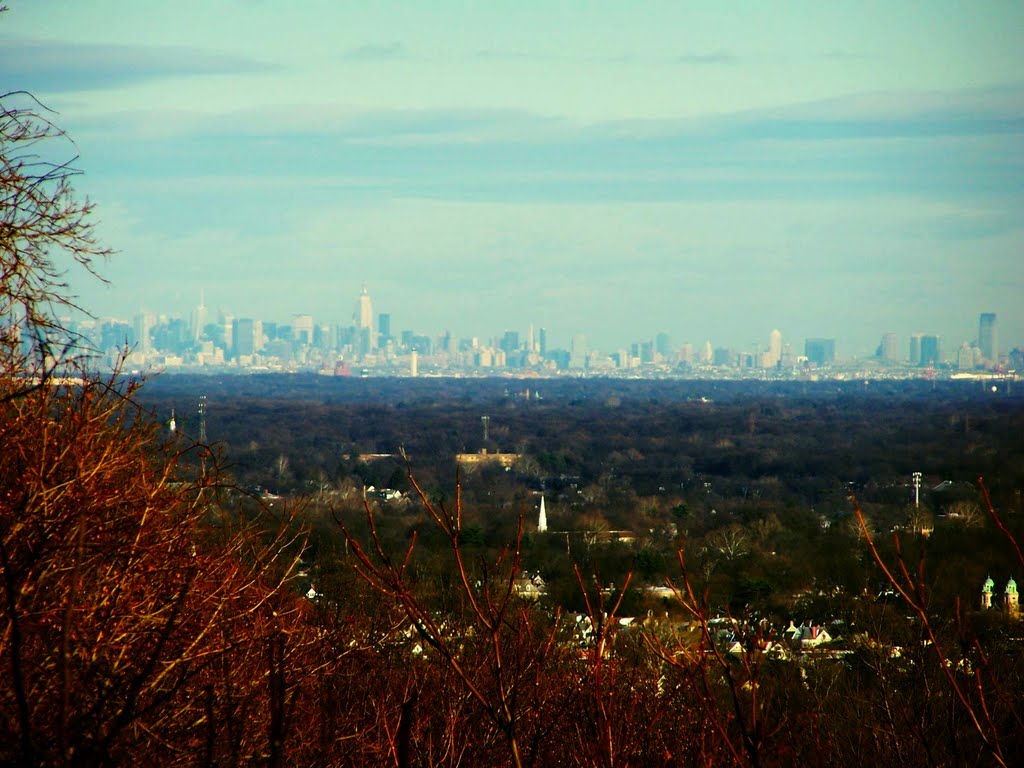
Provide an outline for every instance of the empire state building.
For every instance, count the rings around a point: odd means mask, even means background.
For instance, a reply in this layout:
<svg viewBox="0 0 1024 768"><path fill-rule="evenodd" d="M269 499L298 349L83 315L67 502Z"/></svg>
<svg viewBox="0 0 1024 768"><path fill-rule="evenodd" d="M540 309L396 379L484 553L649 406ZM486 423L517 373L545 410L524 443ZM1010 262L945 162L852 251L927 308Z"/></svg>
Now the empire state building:
<svg viewBox="0 0 1024 768"><path fill-rule="evenodd" d="M366 285L364 283L355 309L354 318L358 341L358 346L361 354L368 354L373 351L375 347L374 318L371 298L368 293Z"/></svg>

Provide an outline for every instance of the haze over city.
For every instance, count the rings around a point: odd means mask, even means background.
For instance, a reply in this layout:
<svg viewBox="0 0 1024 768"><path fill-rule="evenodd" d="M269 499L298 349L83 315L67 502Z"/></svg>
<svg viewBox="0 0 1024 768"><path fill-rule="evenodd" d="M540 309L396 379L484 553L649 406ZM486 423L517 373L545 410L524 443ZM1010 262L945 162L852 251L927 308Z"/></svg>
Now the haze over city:
<svg viewBox="0 0 1024 768"><path fill-rule="evenodd" d="M779 327L787 339L836 338L843 355L871 355L885 332L936 334L951 349L977 335L979 312L997 312L1003 351L1024 342L1024 96L1023 7L1018 4L761 3L730 11L711 3L592 6L519 3L470 8L455 4L350 6L318 1L287 7L272 2L167 3L111 1L85 4L13 3L0 28L0 65L5 89L29 89L53 110L79 153L77 189L98 203L99 237L119 252L104 270L109 288L71 275L82 305L97 315L130 318L141 311L189 314L203 289L210 310L279 321L304 312L323 322L347 322L361 284L371 285L376 306L390 311L395 327L460 336L547 327L560 347L582 332L593 346L612 351L663 330L679 341L744 346Z"/></svg>

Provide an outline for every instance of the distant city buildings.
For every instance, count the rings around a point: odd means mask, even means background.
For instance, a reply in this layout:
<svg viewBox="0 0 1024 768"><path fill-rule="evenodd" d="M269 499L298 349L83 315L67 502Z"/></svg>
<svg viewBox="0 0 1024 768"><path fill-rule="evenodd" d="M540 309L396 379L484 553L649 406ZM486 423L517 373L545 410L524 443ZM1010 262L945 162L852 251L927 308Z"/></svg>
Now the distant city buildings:
<svg viewBox="0 0 1024 768"><path fill-rule="evenodd" d="M810 338L805 341L805 355L809 363L819 366L829 365L834 362L836 358L835 349L835 339L827 338Z"/></svg>
<svg viewBox="0 0 1024 768"><path fill-rule="evenodd" d="M369 295L366 285L364 284L359 295L354 315L354 326L360 355L367 355L376 349L376 340L374 336L374 322L372 301Z"/></svg>
<svg viewBox="0 0 1024 768"><path fill-rule="evenodd" d="M782 357L782 333L777 329L773 329L769 336L769 344L768 351L765 358L763 367L768 368L772 368L777 366L781 363Z"/></svg>
<svg viewBox="0 0 1024 768"><path fill-rule="evenodd" d="M113 319L82 322L79 329L110 365L142 370L181 367L245 370L317 371L329 375L383 375L406 376L457 375L573 375L637 377L688 376L779 378L856 375L909 377L943 375L980 376L1024 370L1024 350L1018 347L1000 356L995 312L980 313L977 338L964 341L945 358L940 336L918 332L909 335L909 355L900 360L900 339L894 331L883 334L873 356L857 361L838 358L836 338L811 337L803 340L803 355L797 354L777 327L740 350L726 344L675 342L665 330L605 352L594 347L583 333L570 334L568 349L550 349L548 330L530 323L525 329L507 328L495 336L454 337L447 329L434 336L409 328L396 330L391 312L376 313L367 285L363 285L355 300L351 323L326 322L308 313L296 313L284 322L254 317L239 317L221 308L211 321L203 293L187 319L140 311L129 322Z"/></svg>
<svg viewBox="0 0 1024 768"><path fill-rule="evenodd" d="M920 337L920 357L918 365L924 367L933 367L942 362L941 349L941 340L939 336L925 334Z"/></svg>
<svg viewBox="0 0 1024 768"><path fill-rule="evenodd" d="M941 338L937 335L914 332L910 338L909 364L918 367L933 367L943 362L941 346Z"/></svg>
<svg viewBox="0 0 1024 768"><path fill-rule="evenodd" d="M190 329L192 341L195 343L199 342L204 333L207 322L207 311L204 302L203 294L201 291L199 304L194 309L191 315Z"/></svg>
<svg viewBox="0 0 1024 768"><path fill-rule="evenodd" d="M251 357L262 345L257 334L257 323L253 319L241 318L233 321L233 354L237 357Z"/></svg>
<svg viewBox="0 0 1024 768"><path fill-rule="evenodd" d="M919 366L921 362L921 341L924 334L917 332L911 334L909 341L909 348L908 361L911 366Z"/></svg>
<svg viewBox="0 0 1024 768"><path fill-rule="evenodd" d="M587 355L587 348L586 337L582 334L575 334L572 339L569 363L568 367L575 369L582 369L586 367Z"/></svg>
<svg viewBox="0 0 1024 768"><path fill-rule="evenodd" d="M132 341L136 352L141 355L149 354L152 350L152 340L151 336L155 323L155 315L150 312L141 312L134 317L133 322L133 336Z"/></svg>
<svg viewBox="0 0 1024 768"><path fill-rule="evenodd" d="M995 365L999 360L999 354L996 317L996 313L982 313L979 318L979 329L977 345L986 364Z"/></svg>
<svg viewBox="0 0 1024 768"><path fill-rule="evenodd" d="M887 332L882 338L876 355L882 360L892 363L899 360L898 338L895 333Z"/></svg>

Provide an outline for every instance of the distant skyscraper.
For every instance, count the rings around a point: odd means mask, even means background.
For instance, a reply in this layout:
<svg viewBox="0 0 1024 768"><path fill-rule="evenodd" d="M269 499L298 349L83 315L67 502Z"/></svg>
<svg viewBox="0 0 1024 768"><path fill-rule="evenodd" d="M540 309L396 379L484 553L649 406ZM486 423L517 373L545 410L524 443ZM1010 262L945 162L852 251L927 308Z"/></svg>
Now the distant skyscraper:
<svg viewBox="0 0 1024 768"><path fill-rule="evenodd" d="M293 315L292 322L292 338L294 343L301 345L309 345L313 343L314 339L314 321L312 315L299 314Z"/></svg>
<svg viewBox="0 0 1024 768"><path fill-rule="evenodd" d="M879 356L882 360L893 362L897 360L899 356L898 347L898 339L895 333L890 332L883 335L880 343L879 352Z"/></svg>
<svg viewBox="0 0 1024 768"><path fill-rule="evenodd" d="M774 367L780 363L782 354L782 333L777 329L773 329L770 334L769 339L768 360L768 367Z"/></svg>
<svg viewBox="0 0 1024 768"><path fill-rule="evenodd" d="M222 346L225 351L230 351L233 338L233 325L234 317L232 313L225 312L222 308L218 310L218 320L215 331L217 336L213 340L218 346Z"/></svg>
<svg viewBox="0 0 1024 768"><path fill-rule="evenodd" d="M996 313L981 313L979 322L978 346L986 362L993 365L998 363L999 354L996 317Z"/></svg>
<svg viewBox="0 0 1024 768"><path fill-rule="evenodd" d="M357 301L353 318L353 324L355 328L356 344L358 353L362 355L369 354L376 348L377 340L374 330L374 320L372 302L364 283Z"/></svg>
<svg viewBox="0 0 1024 768"><path fill-rule="evenodd" d="M372 301L368 293L366 285L364 284L358 297L355 314L355 326L360 330L368 328L372 331L373 325L373 314Z"/></svg>
<svg viewBox="0 0 1024 768"><path fill-rule="evenodd" d="M655 338L655 351L663 358L669 358L672 354L672 345L670 336L664 332L659 332Z"/></svg>
<svg viewBox="0 0 1024 768"><path fill-rule="evenodd" d="M133 325L135 347L135 351L142 354L147 354L152 351L151 333L155 323L155 316L152 312L139 312L134 318Z"/></svg>
<svg viewBox="0 0 1024 768"><path fill-rule="evenodd" d="M201 289L200 301L197 307L194 308L191 318L191 336L193 342L198 342L202 337L207 321L207 310L205 306L203 292Z"/></svg>
<svg viewBox="0 0 1024 768"><path fill-rule="evenodd" d="M571 368L584 368L586 364L587 348L586 337L582 334L575 334L572 339L569 366Z"/></svg>
<svg viewBox="0 0 1024 768"><path fill-rule="evenodd" d="M380 313L378 317L378 333L382 340L386 341L391 335L391 330L390 325L391 319L389 313Z"/></svg>
<svg viewBox="0 0 1024 768"><path fill-rule="evenodd" d="M538 340L538 348L539 354L543 357L547 355L547 335L545 326L539 329Z"/></svg>
<svg viewBox="0 0 1024 768"><path fill-rule="evenodd" d="M512 331L506 330L498 345L500 349L506 352L506 354L511 354L519 349L519 333L516 331Z"/></svg>
<svg viewBox="0 0 1024 768"><path fill-rule="evenodd" d="M935 335L922 335L920 338L920 366L931 366L942 362L941 349L941 340L939 336Z"/></svg>
<svg viewBox="0 0 1024 768"><path fill-rule="evenodd" d="M920 366L922 361L921 354L921 342L923 337L922 333L917 332L912 334L911 333L909 349L909 363L914 366Z"/></svg>
<svg viewBox="0 0 1024 768"><path fill-rule="evenodd" d="M253 355L257 346L256 323L253 319L247 318L240 318L233 321L232 348L235 357Z"/></svg>
<svg viewBox="0 0 1024 768"><path fill-rule="evenodd" d="M710 362L717 367L732 367L736 365L736 355L732 349L724 347L720 347L713 350Z"/></svg>
<svg viewBox="0 0 1024 768"><path fill-rule="evenodd" d="M978 347L970 345L965 341L956 353L956 367L960 370L973 370L979 363L981 356L981 352Z"/></svg>
<svg viewBox="0 0 1024 768"><path fill-rule="evenodd" d="M314 325L314 343L317 348L325 352L335 348L334 337L330 324L323 323Z"/></svg>
<svg viewBox="0 0 1024 768"><path fill-rule="evenodd" d="M822 338L810 338L805 340L805 355L809 362L819 365L824 365L829 364L835 361L835 340Z"/></svg>

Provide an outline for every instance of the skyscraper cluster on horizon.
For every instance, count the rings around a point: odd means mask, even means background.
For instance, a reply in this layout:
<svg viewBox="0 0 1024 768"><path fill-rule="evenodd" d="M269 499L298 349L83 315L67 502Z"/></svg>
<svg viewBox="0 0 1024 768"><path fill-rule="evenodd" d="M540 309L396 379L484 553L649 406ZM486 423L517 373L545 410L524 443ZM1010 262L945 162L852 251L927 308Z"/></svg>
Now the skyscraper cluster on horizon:
<svg viewBox="0 0 1024 768"><path fill-rule="evenodd" d="M81 323L80 329L112 365L128 350L127 364L132 367L161 368L188 367L287 370L303 369L345 373L354 369L411 374L415 372L529 370L540 373L561 371L622 372L662 371L677 372L706 369L771 372L834 366L840 359L835 338L806 338L801 348L785 342L781 330L771 330L764 346L753 344L746 350L710 344L674 343L665 331L610 352L593 349L584 333L572 334L569 349L549 348L547 329L530 326L524 336L512 329L492 338L468 337L455 339L449 331L434 336L403 330L394 334L390 312L376 313L367 286L361 286L349 323L322 323L309 314L295 314L285 323L208 311L203 294L188 319L139 312L130 323L108 320ZM943 368L959 371L1022 369L1018 348L1005 358L1000 355L996 313L981 313L977 338L962 344L952 355L945 356L939 335L913 332L902 349L897 333L884 333L871 363L883 368Z"/></svg>

